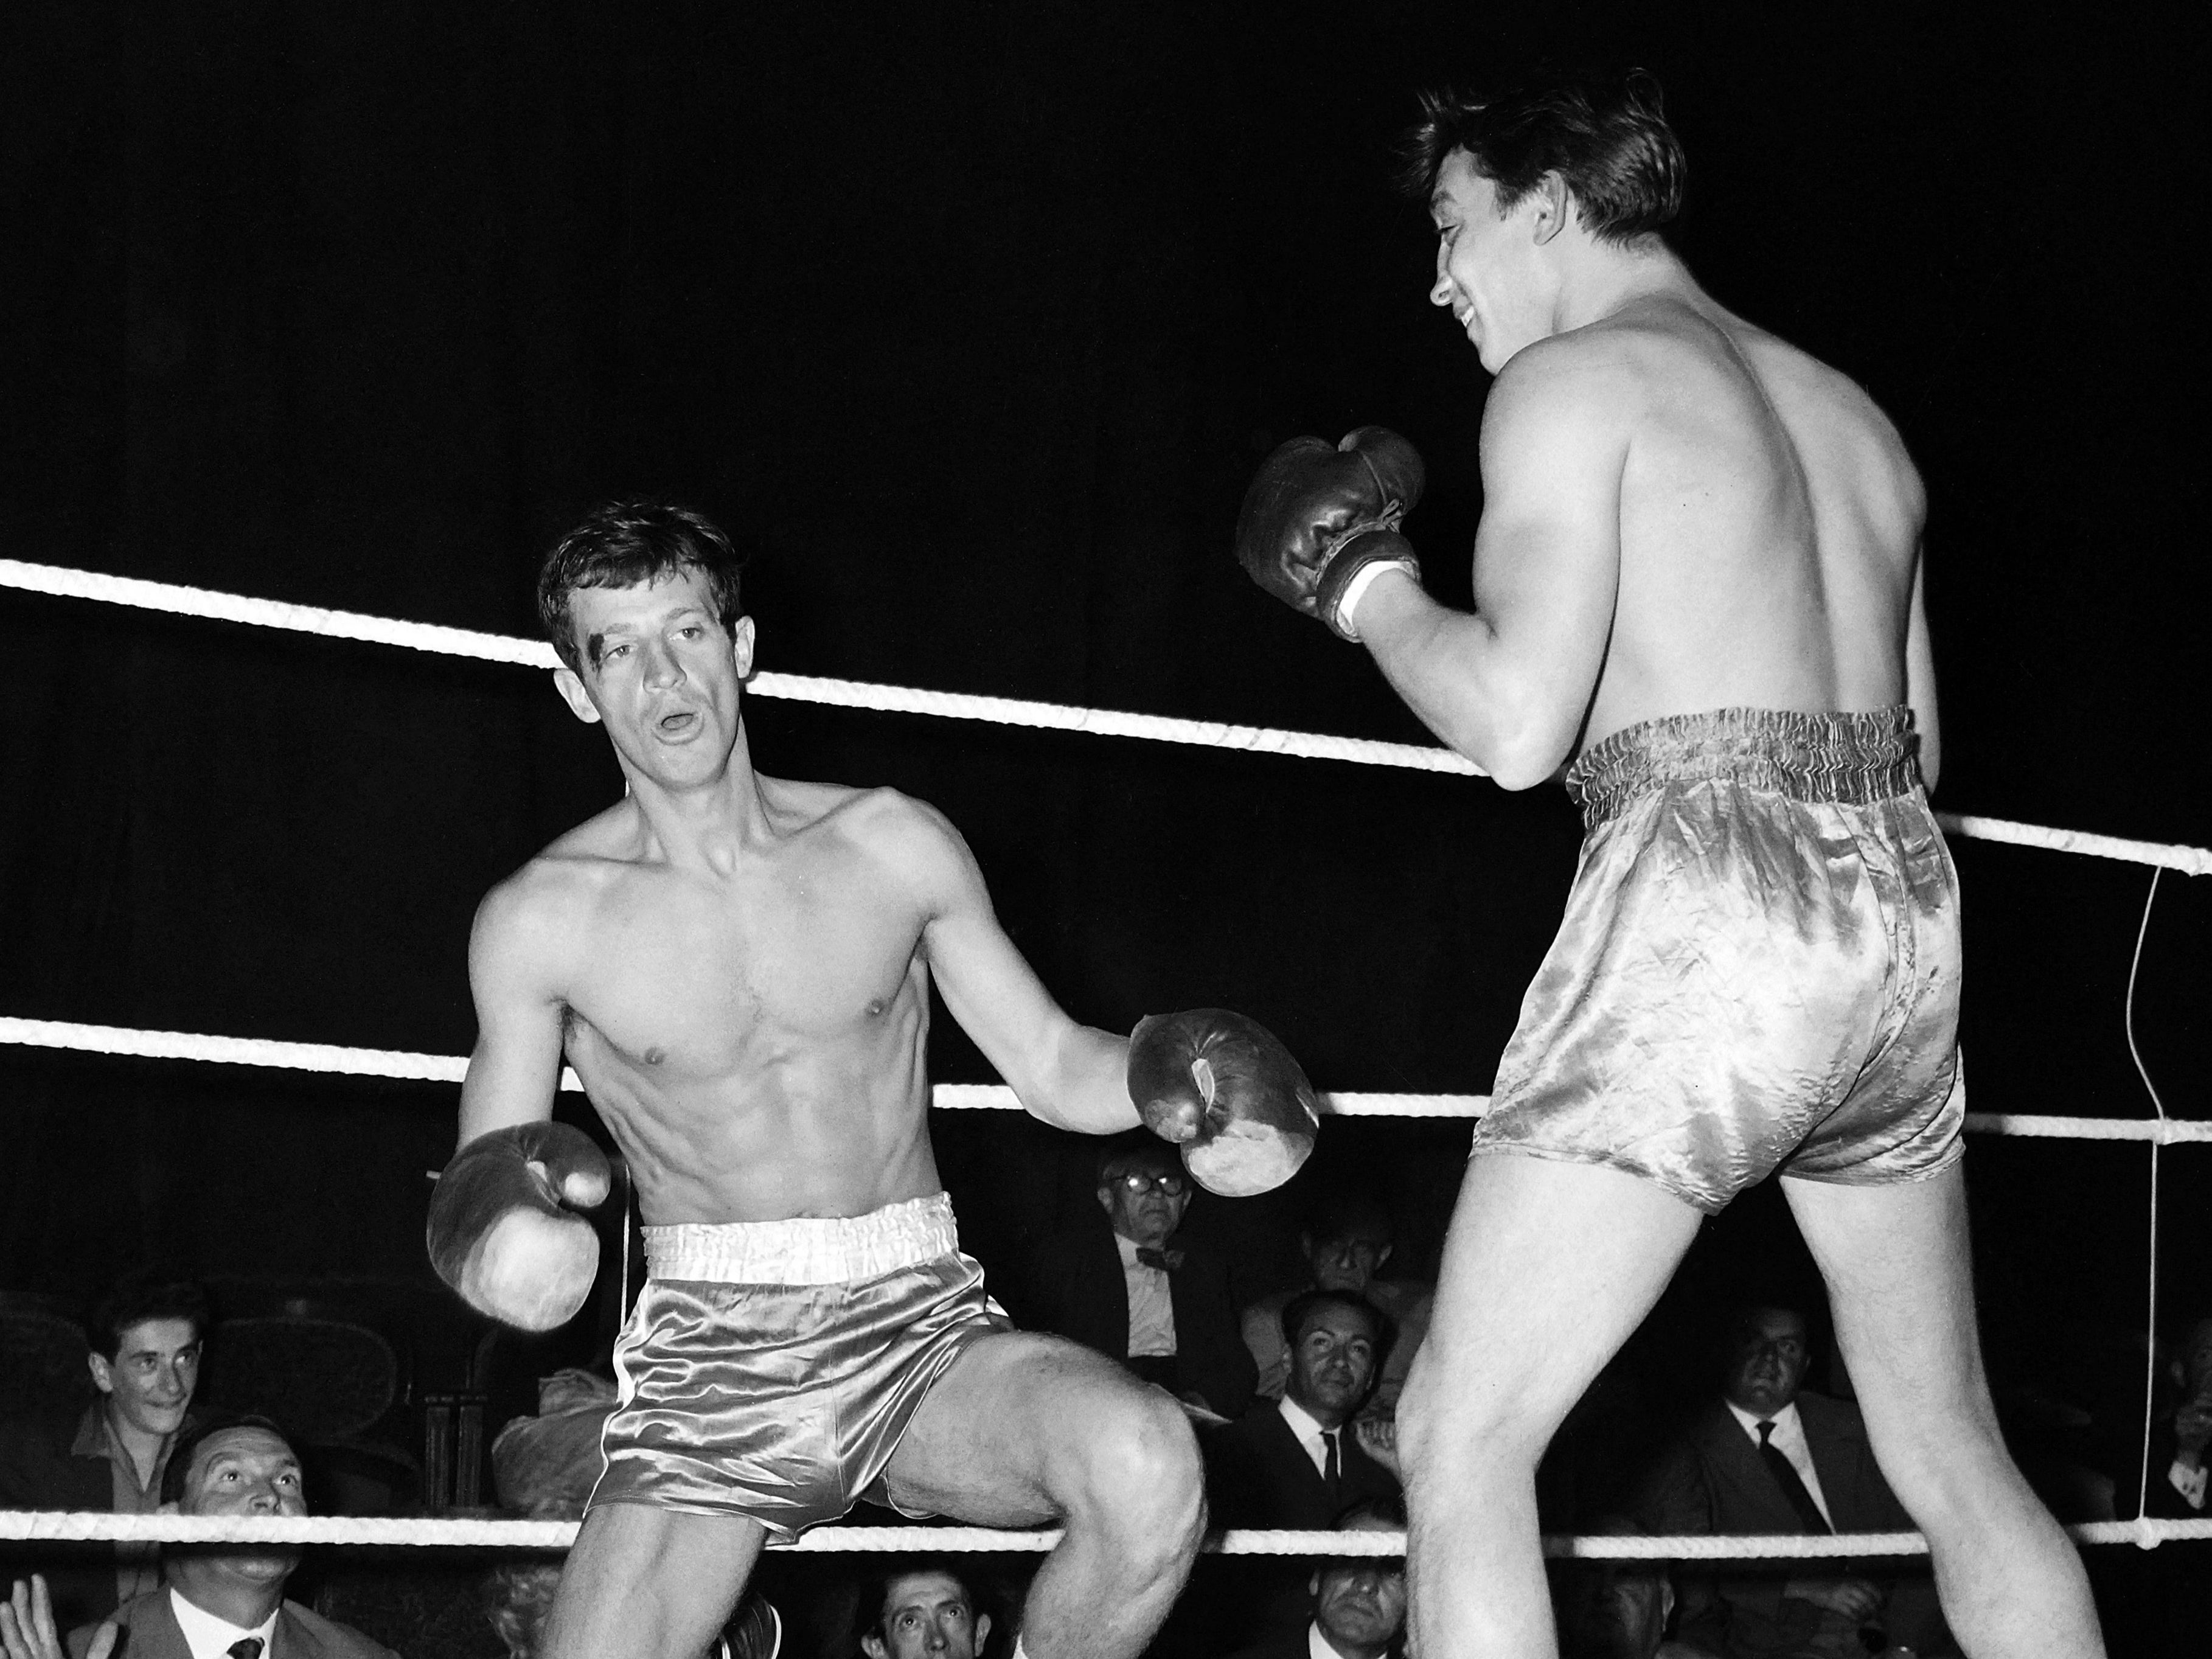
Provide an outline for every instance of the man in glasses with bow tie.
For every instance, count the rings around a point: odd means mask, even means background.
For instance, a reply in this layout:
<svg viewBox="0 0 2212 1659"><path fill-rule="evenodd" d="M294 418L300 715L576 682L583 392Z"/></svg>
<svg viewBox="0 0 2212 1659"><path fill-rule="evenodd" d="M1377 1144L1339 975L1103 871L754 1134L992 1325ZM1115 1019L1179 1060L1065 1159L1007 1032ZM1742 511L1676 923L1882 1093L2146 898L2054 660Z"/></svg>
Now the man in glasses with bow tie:
<svg viewBox="0 0 2212 1659"><path fill-rule="evenodd" d="M1050 1240L1037 1255L1029 1322L1108 1354L1190 1405L1227 1419L1239 1416L1253 1399L1257 1371L1242 1340L1225 1262L1200 1243L1176 1237L1194 1190L1175 1149L1148 1137L1109 1142L1099 1158L1096 1196L1111 1230L1102 1237L1094 1222Z"/></svg>

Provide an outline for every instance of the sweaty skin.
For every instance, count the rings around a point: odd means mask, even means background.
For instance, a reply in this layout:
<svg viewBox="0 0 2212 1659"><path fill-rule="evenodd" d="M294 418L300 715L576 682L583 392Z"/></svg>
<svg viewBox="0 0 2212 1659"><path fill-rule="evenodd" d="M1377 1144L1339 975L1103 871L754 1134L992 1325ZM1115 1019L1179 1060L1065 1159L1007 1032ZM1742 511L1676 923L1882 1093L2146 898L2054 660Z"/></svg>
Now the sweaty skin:
<svg viewBox="0 0 2212 1659"><path fill-rule="evenodd" d="M1103 1133L1135 1126L1124 1041L1073 1022L1052 1000L997 924L975 860L940 814L896 793L762 777L752 769L739 704L756 635L749 617L726 633L703 577L685 568L647 584L572 595L580 671L558 670L556 682L579 719L605 724L629 784L625 799L556 842L483 901L470 947L479 1034L462 1092L461 1139L550 1115L565 1051L629 1162L645 1223L653 1225L857 1217L942 1189L927 1134L925 1050L931 985L1031 1114L1061 1127ZM1188 1573L1204 1516L1197 1450L1179 1407L1100 1355L1042 1334L997 1330L975 1336L917 1403L883 1475L889 1497L903 1508L994 1526L1064 1525L1066 1534L1032 1581L1021 1637L1035 1659L1128 1659L1158 1628ZM641 1500L596 1504L568 1559L544 1638L546 1659L608 1659L702 1651L735 1604L767 1534L760 1518L735 1510L705 1514Z"/></svg>
<svg viewBox="0 0 2212 1659"><path fill-rule="evenodd" d="M750 619L734 647L714 623L697 576L687 574L642 589L583 591L574 597L580 636L603 641L599 660L562 683L580 716L605 720L632 785L630 795L553 843L484 900L470 948L481 1031L462 1094L461 1139L548 1115L562 1048L629 1162L647 1224L854 1216L942 1188L927 1134L928 989L933 969L950 1007L1036 1115L1064 1127L1109 1132L1138 1121L1121 1077L1127 1045L1062 1014L996 925L980 874L957 834L935 810L895 793L773 779L751 772L738 710L738 659L750 659Z"/></svg>
<svg viewBox="0 0 2212 1659"><path fill-rule="evenodd" d="M1716 304L1657 238L1601 241L1557 173L1500 214L1495 187L1457 150L1443 163L1431 202L1440 243L1432 302L1449 308L1492 375L1480 446L1485 501L1474 550L1473 613L1439 606L1401 570L1377 576L1358 604L1353 628L1405 701L1439 736L1510 789L1533 787L1615 732L1656 720L1735 708L1821 714L1911 707L1924 783L1934 787L1941 750L1919 559L1923 491L1893 428L1856 385ZM1491 1153L1471 1160L1447 1239L1431 1325L1401 1396L1397 1443L1407 1489L1413 1642L1429 1659L1540 1659L1557 1651L1538 1536L1534 1472L1561 1419L1658 1298L1699 1224L1689 1201L1621 1166ZM2103 1650L2080 1560L2008 1458L1991 1404L1976 1336L1962 1175L1955 1159L1923 1179L1853 1184L1784 1176L1783 1188L1826 1283L1833 1318L1881 1468L1929 1541L1943 1609L1965 1651L1998 1659L2087 1659Z"/></svg>
<svg viewBox="0 0 2212 1659"><path fill-rule="evenodd" d="M1932 787L1939 750L1933 672L1918 586L1923 487L1892 424L1853 381L1718 306L1661 245L1562 279L1535 260L1572 209L1555 179L1499 218L1493 186L1458 152L1442 168L1431 208L1440 237L1435 303L1449 307L1496 379L1486 407L1480 451L1486 501L1474 549L1474 614L1449 612L1395 573L1379 579L1359 606L1358 628L1395 688L1437 732L1511 788L1542 782L1583 750L1625 727L1671 714L1741 705L1819 713L1911 703L1920 734L1922 770Z"/></svg>

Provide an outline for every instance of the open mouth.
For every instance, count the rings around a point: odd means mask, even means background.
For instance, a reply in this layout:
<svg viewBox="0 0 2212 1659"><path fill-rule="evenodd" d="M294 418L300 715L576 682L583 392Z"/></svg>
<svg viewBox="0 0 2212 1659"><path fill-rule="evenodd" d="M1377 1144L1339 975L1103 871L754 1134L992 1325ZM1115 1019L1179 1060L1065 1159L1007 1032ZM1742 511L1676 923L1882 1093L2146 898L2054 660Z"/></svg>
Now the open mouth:
<svg viewBox="0 0 2212 1659"><path fill-rule="evenodd" d="M683 738L692 735L702 723L702 717L696 711L680 710L663 715L655 722L656 729L663 738Z"/></svg>

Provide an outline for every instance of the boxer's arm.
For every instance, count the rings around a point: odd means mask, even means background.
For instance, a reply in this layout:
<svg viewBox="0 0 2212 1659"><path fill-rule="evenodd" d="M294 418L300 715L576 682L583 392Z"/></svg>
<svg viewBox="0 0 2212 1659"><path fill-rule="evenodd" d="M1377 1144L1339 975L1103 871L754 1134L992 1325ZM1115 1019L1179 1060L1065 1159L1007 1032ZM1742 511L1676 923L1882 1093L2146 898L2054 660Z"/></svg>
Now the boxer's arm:
<svg viewBox="0 0 2212 1659"><path fill-rule="evenodd" d="M1485 504L1474 547L1474 612L1461 613L1431 600L1417 583L1392 571L1377 579L1358 605L1356 627L1394 687L1436 735L1510 788L1528 787L1552 776L1569 756L1602 664L1618 586L1620 496L1627 448L1624 389L1607 362L1578 343L1546 342L1522 351L1498 377L1491 390L1480 442Z"/></svg>
<svg viewBox="0 0 2212 1659"><path fill-rule="evenodd" d="M1925 787L1931 795L1936 787L1942 757L1935 670L1923 600L1925 561L1923 551L1916 560L1906 640L1906 700L1911 710L1920 742L1920 766Z"/></svg>
<svg viewBox="0 0 2212 1659"><path fill-rule="evenodd" d="M468 970L479 1030L461 1091L459 1144L464 1146L492 1130L550 1119L556 1094L562 1059L563 1003L553 983L551 928L543 893L527 869L491 890L478 908L471 938Z"/></svg>
<svg viewBox="0 0 2212 1659"><path fill-rule="evenodd" d="M902 840L927 913L922 945L946 1006L1032 1115L1057 1127L1101 1134L1136 1127L1140 1120L1127 1088L1127 1040L1076 1023L1058 1006L998 922L979 868L958 832L933 808L910 801L917 819Z"/></svg>

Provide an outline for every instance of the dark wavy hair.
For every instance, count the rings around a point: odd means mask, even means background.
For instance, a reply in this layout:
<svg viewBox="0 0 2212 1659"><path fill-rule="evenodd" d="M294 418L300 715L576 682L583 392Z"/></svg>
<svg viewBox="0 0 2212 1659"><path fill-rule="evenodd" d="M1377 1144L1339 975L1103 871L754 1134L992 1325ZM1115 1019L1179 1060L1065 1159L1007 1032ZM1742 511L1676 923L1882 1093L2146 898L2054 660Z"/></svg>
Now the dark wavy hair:
<svg viewBox="0 0 2212 1659"><path fill-rule="evenodd" d="M1306 1324L1321 1310L1330 1308L1345 1308L1359 1313L1369 1323L1378 1370L1390 1335L1390 1322L1380 1310L1360 1296L1348 1291L1317 1288L1304 1291L1291 1299L1281 1310L1280 1327L1286 1346L1295 1350L1302 1339Z"/></svg>
<svg viewBox="0 0 2212 1659"><path fill-rule="evenodd" d="M732 635L741 615L740 574L744 562L723 532L701 514L685 507L650 501L608 502L593 510L551 550L540 567L536 591L539 617L558 655L572 671L580 672L585 665L574 636L571 598L579 588L635 586L689 568L704 575L722 628Z"/></svg>
<svg viewBox="0 0 2212 1659"><path fill-rule="evenodd" d="M94 1308L86 1329L93 1349L112 1363L117 1359L125 1331L149 1320L179 1319L191 1324L196 1340L205 1340L210 1322L210 1300L198 1284L143 1269L119 1279Z"/></svg>
<svg viewBox="0 0 2212 1659"><path fill-rule="evenodd" d="M1680 143L1664 118L1662 89L1650 73L1636 69L1619 76L1564 75L1536 80L1489 95L1431 91L1421 95L1422 119L1406 137L1400 183L1425 204L1449 155L1464 150L1477 172L1496 185L1499 213L1508 213L1551 172L1561 175L1575 201L1579 223L1598 240L1622 246L1656 231L1678 216L1684 199L1686 165Z"/></svg>

